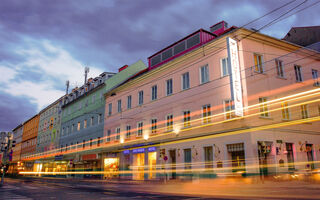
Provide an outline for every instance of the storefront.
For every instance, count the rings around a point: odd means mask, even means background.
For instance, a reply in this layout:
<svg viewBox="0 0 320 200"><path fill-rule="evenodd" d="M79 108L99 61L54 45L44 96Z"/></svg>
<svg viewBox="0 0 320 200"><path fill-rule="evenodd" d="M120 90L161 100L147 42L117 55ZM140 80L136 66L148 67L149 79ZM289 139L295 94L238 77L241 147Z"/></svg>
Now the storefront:
<svg viewBox="0 0 320 200"><path fill-rule="evenodd" d="M109 154L108 156L103 159L103 163L104 177L102 178L107 179L117 178L119 175L119 159L116 154Z"/></svg>
<svg viewBox="0 0 320 200"><path fill-rule="evenodd" d="M121 177L131 178L134 180L136 180L155 179L157 177L156 174L157 152L156 153L157 149L156 147L151 147L147 148L141 148L130 150L124 150L122 153L121 165L121 169L126 172L130 169L132 176L127 176L130 174L123 173L125 174Z"/></svg>
<svg viewBox="0 0 320 200"><path fill-rule="evenodd" d="M234 144L227 144L227 149L229 156L231 159L232 172L240 172L240 171L244 172L246 171L245 164L245 158L244 143L236 143Z"/></svg>

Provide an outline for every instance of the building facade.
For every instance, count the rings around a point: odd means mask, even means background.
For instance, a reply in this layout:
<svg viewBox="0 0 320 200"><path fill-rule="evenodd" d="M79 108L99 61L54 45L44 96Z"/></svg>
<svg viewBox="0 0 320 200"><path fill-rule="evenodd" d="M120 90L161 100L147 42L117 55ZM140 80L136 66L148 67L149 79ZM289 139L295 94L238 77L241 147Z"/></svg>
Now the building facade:
<svg viewBox="0 0 320 200"><path fill-rule="evenodd" d="M61 124L61 119L63 96L56 101L50 105L39 112L40 117L39 122L39 126L37 140L37 149L36 147L37 153L39 153L44 152L58 148L59 148L59 139Z"/></svg>
<svg viewBox="0 0 320 200"><path fill-rule="evenodd" d="M30 156L36 154L37 138L39 123L39 115L37 114L29 119L25 122L23 124L23 129L21 147L21 159L23 160ZM27 162L28 161L24 162L24 166L25 170L33 170L33 166L34 162L33 161Z"/></svg>
<svg viewBox="0 0 320 200"><path fill-rule="evenodd" d="M118 87L106 94L106 113L105 125L106 151L123 151L119 156L120 169L134 171L129 177L135 179L157 178L154 169L167 169L170 178L189 177L195 173L201 176L214 176L237 172L245 175L279 173L316 167L320 154L319 117L320 113L318 80L319 62L319 53L265 35L241 28L228 29L222 24L218 35L215 26L211 27L214 37L201 35L201 30L190 35L149 57L149 71ZM204 41L194 38L197 34L202 38L210 38Z"/></svg>

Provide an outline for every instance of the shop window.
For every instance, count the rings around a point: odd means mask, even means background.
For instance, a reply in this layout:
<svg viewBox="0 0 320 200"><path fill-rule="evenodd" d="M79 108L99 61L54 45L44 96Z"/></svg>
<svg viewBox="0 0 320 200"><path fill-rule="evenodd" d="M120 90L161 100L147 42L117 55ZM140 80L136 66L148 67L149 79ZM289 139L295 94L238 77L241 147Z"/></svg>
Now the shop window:
<svg viewBox="0 0 320 200"><path fill-rule="evenodd" d="M213 167L213 147L211 146L207 146L209 147L204 147L204 151L205 163L205 168L208 169L212 169Z"/></svg>
<svg viewBox="0 0 320 200"><path fill-rule="evenodd" d="M189 147L188 149L184 149L184 157L185 169L191 169L192 167L192 162L191 164L192 160L192 157L191 150Z"/></svg>
<svg viewBox="0 0 320 200"><path fill-rule="evenodd" d="M240 171L245 171L245 156L244 147L244 143L237 143L235 144L227 144L227 150L230 156L231 156L232 164L232 170L233 172Z"/></svg>

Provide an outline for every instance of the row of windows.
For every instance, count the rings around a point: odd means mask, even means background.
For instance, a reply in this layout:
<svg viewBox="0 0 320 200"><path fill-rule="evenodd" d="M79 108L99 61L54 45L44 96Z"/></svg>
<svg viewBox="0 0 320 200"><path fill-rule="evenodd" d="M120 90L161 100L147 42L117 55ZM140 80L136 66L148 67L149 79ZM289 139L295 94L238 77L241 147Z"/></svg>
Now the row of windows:
<svg viewBox="0 0 320 200"><path fill-rule="evenodd" d="M62 136L66 135L66 134L75 132L76 131L80 131L81 129L81 122L76 123L78 124L73 124L69 127L70 126L64 127L62 129ZM82 128L84 129L88 127L88 122L86 118L83 122L83 124ZM102 114L100 114L98 115L97 124L103 123L102 122ZM90 119L90 123L89 126L91 126L95 125L95 123L94 125L95 119L96 118L92 117Z"/></svg>
<svg viewBox="0 0 320 200"><path fill-rule="evenodd" d="M100 146L101 140L101 139L99 136L95 142L93 142L93 141L92 137L89 141L83 140L83 141L80 145L81 145L83 149L84 148L88 145L90 147L92 147L94 143L98 146ZM70 147L67 143L65 146L63 145L60 146L61 149L59 150L64 151L64 150L66 151L70 149L75 149L80 148L79 144L79 141L77 141L76 144L70 143Z"/></svg>
<svg viewBox="0 0 320 200"><path fill-rule="evenodd" d="M260 112L260 116L262 117L269 118L270 116L270 115L267 102L267 98L265 97L260 97L259 100L260 108L259 106ZM282 102L281 105L281 109L282 119L285 120L290 120L290 114L289 109L288 102ZM308 105L306 104L302 104L304 105L300 105L301 114L301 118L304 119L309 118ZM318 107L319 111L319 116L320 114L320 106Z"/></svg>
<svg viewBox="0 0 320 200"><path fill-rule="evenodd" d="M262 73L264 73L265 72L263 64L263 56L258 54L254 54L254 68L255 72ZM279 59L275 59L275 64L276 68L277 76L281 78L285 78L284 62L283 61ZM302 82L303 80L302 67L298 65L294 65L295 77L296 81L298 82ZM318 72L319 71L315 69L311 69L312 75L313 80L315 81L315 85L319 86ZM229 68L225 67L227 68L222 70L227 72L225 73L228 74L230 73L226 70ZM223 64L223 66L228 66L225 64Z"/></svg>
<svg viewBox="0 0 320 200"><path fill-rule="evenodd" d="M201 85L202 84L209 82L209 72L208 65L205 65L200 68ZM187 73L182 74L181 78L182 84L182 90L185 90L190 88L190 79L189 72L185 72ZM168 96L172 94L173 92L173 81L172 79L168 79L167 81L166 79L166 95ZM151 88L151 101L158 99L158 86L154 84ZM144 90L143 92L142 90L138 92L138 105L142 105L144 102ZM130 95L128 96L127 97L127 109L131 109L132 107L132 96ZM122 112L122 101L121 99L117 101L117 112ZM108 103L108 116L112 115L112 103Z"/></svg>
<svg viewBox="0 0 320 200"><path fill-rule="evenodd" d="M70 115L73 112L77 112L75 111L80 110L83 108L87 107L91 104L97 103L96 102L96 96L99 94L92 94L91 97L87 97L85 100L81 101L76 104L72 106L67 107L69 108L64 109L63 113L63 117L64 116ZM101 103L104 99L103 97L103 93L102 91L99 93L100 99Z"/></svg>
<svg viewBox="0 0 320 200"><path fill-rule="evenodd" d="M260 97L259 101L260 117L270 118L270 113L268 107L267 98L265 97ZM211 104L207 104L202 106L202 123L204 124L211 123ZM225 119L228 120L233 118L233 101L229 99L224 100L224 105ZM288 102L281 102L281 114L283 120L290 120L289 109ZM191 115L190 110L184 110L183 113L183 128L187 128L191 126ZM166 131L173 131L173 126L174 122L172 113L165 116L166 124ZM150 126L151 134L157 133L158 123L157 118L152 118L150 122ZM305 119L309 117L308 106L305 104L300 106L301 112L301 119ZM144 125L142 121L137 123L137 131L136 137L143 137L143 127ZM127 125L125 134L126 138L130 138L132 132L131 129L131 125ZM120 140L120 134L121 130L118 126L115 130L116 136L116 140ZM111 141L110 135L111 137L111 130L107 130L107 142ZM320 105L319 108L318 106L320 116Z"/></svg>
<svg viewBox="0 0 320 200"><path fill-rule="evenodd" d="M263 56L255 53L254 56L255 71L259 73L264 73L263 60ZM199 74L200 72L200 84L203 84L209 82L209 69L208 65L203 65L205 66L200 67ZM189 71L181 75L181 90L185 90L190 88L190 78ZM285 73L284 68L283 61L275 58L275 63L277 72L277 76L281 78L285 78ZM221 76L227 76L230 74L230 70L228 66L228 58L224 58L220 60L221 70ZM297 82L303 82L302 68L298 65L294 65L295 76ZM168 96L173 93L173 80L169 78L166 82L166 95ZM151 101L158 99L158 87L159 86L155 85L151 87ZM317 86L320 86L318 78L318 70L312 69L312 76ZM138 95L138 105L142 105L144 102L144 92L139 90ZM130 94L127 98L127 109L132 109L132 97ZM121 99L117 101L117 112L122 112L122 101ZM112 115L112 103L109 103L108 108L108 116Z"/></svg>
<svg viewBox="0 0 320 200"><path fill-rule="evenodd" d="M203 123L210 123L211 121L211 117L210 119L211 113L211 106L212 105L208 104L202 106L202 113ZM182 112L184 117L183 120L183 127L186 128L191 126L191 114L190 110L187 110ZM173 114L168 114L166 117L166 131L173 131L173 121L174 123L173 117L174 119ZM151 126L150 128L151 132L151 134L156 134L157 132L158 125L158 121L156 118L152 118L150 122ZM141 121L137 123L137 137L142 137L143 135L143 129L144 123ZM131 125L127 125L125 134L126 138L130 138L132 132L131 129ZM121 130L118 126L115 130L116 136L116 140L120 140L120 134ZM110 142L111 130L107 130L107 142ZM228 102L230 101L229 99ZM227 108L230 109L232 108Z"/></svg>

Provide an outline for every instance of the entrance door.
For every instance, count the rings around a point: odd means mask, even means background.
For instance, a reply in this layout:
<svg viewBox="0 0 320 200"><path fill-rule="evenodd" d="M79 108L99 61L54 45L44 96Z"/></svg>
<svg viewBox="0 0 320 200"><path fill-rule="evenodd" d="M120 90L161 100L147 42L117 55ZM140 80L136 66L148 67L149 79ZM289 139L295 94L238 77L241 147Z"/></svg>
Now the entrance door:
<svg viewBox="0 0 320 200"><path fill-rule="evenodd" d="M134 166L133 179L138 180L144 180L144 171L145 159L145 155L144 153L140 153L138 154L134 154L133 159L134 157L133 164Z"/></svg>
<svg viewBox="0 0 320 200"><path fill-rule="evenodd" d="M155 178L156 174L152 171L155 171L156 169L156 152L150 152L148 153L148 157L149 173L149 179L151 179Z"/></svg>
<svg viewBox="0 0 320 200"><path fill-rule="evenodd" d="M172 149L174 150L169 150L169 152L171 163L171 177L172 179L176 179L176 149Z"/></svg>
<svg viewBox="0 0 320 200"><path fill-rule="evenodd" d="M209 147L204 147L204 152L205 156L204 154L205 160L205 167L206 169L211 170L213 169L213 150L212 146L207 146Z"/></svg>
<svg viewBox="0 0 320 200"><path fill-rule="evenodd" d="M314 165L313 160L314 162L313 153L313 148L312 150L313 145L311 144L306 144L307 157L309 164L310 168L313 169L314 169Z"/></svg>
<svg viewBox="0 0 320 200"><path fill-rule="evenodd" d="M291 143L286 143L287 159L288 166L288 170L293 170L295 169L294 165L294 161L293 148L293 144Z"/></svg>
<svg viewBox="0 0 320 200"><path fill-rule="evenodd" d="M191 150L190 148L188 149L184 149L184 155L185 169L191 169Z"/></svg>

